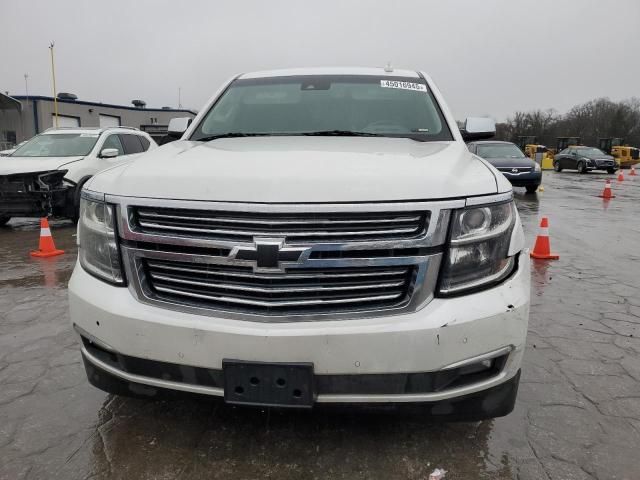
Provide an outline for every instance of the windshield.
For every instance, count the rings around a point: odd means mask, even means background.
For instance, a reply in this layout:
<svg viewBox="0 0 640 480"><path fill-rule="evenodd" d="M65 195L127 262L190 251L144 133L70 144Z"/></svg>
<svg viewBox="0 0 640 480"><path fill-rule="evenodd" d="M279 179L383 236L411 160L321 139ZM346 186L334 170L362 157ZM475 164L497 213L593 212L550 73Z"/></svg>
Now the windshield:
<svg viewBox="0 0 640 480"><path fill-rule="evenodd" d="M86 155L91 151L99 136L98 134L90 133L65 133L63 134L42 134L36 136L20 147L11 155L15 157L53 157L82 156Z"/></svg>
<svg viewBox="0 0 640 480"><path fill-rule="evenodd" d="M599 149L591 147L587 147L589 148L578 148L577 151L578 154L584 156L588 157L599 156L606 156L606 154Z"/></svg>
<svg viewBox="0 0 640 480"><path fill-rule="evenodd" d="M408 137L418 140L453 140L437 103L423 80L419 78L381 78L373 76L314 75L235 80L209 111L192 135L191 141L226 134L270 135L341 134L359 134L370 136Z"/></svg>
<svg viewBox="0 0 640 480"><path fill-rule="evenodd" d="M485 145L478 145L477 150L477 155L483 158L522 158L525 156L521 150L514 144L487 144Z"/></svg>

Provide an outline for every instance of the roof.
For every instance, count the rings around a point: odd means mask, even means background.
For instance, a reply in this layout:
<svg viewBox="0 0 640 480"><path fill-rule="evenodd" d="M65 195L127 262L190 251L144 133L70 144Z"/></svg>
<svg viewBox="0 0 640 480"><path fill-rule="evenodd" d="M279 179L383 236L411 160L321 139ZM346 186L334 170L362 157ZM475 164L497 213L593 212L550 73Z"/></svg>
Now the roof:
<svg viewBox="0 0 640 480"><path fill-rule="evenodd" d="M94 133L98 135L108 130L116 130L129 131L133 130L137 132L142 132L138 129L133 127L120 126L116 127L62 127L54 128L56 127L49 128L41 134L65 134L72 133L70 134L79 133Z"/></svg>
<svg viewBox="0 0 640 480"><path fill-rule="evenodd" d="M157 112L189 113L195 115L198 113L187 109L174 109L152 108L140 108L132 106L124 105L108 104L104 103L79 100L71 100L58 98L56 103L58 103L93 106L98 107L102 107L136 111ZM20 101L27 100L54 101L54 97L44 96L28 96L19 95L12 97L15 99Z"/></svg>
<svg viewBox="0 0 640 480"><path fill-rule="evenodd" d="M14 109L19 111L22 109L22 105L17 99L7 95L0 93L0 110L7 110Z"/></svg>
<svg viewBox="0 0 640 480"><path fill-rule="evenodd" d="M416 71L395 69L388 72L382 67L316 67L312 68L303 68L285 69L261 71L246 73L239 76L240 79L277 77L294 76L317 75L365 75L378 76L401 77L420 78Z"/></svg>
<svg viewBox="0 0 640 480"><path fill-rule="evenodd" d="M472 141L467 143L480 144L507 144L516 145L512 142L505 141L491 140L487 140L483 141Z"/></svg>

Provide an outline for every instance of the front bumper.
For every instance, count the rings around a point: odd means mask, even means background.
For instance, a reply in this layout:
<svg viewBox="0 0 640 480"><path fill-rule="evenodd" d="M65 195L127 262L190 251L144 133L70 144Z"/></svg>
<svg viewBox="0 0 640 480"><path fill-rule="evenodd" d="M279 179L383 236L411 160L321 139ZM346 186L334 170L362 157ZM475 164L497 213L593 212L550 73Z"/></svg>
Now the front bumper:
<svg viewBox="0 0 640 480"><path fill-rule="evenodd" d="M38 217L63 214L68 205L70 186L59 183L62 179L63 172L55 171L51 172L40 172L20 174L4 175L0 176L0 216L7 216ZM42 182L41 177L59 173L59 178L53 186Z"/></svg>
<svg viewBox="0 0 640 480"><path fill-rule="evenodd" d="M510 182L514 186L519 187L534 186L540 185L542 181L542 172L534 172L517 174L513 174L506 172L501 172Z"/></svg>
<svg viewBox="0 0 640 480"><path fill-rule="evenodd" d="M512 277L502 284L486 291L460 297L434 300L417 312L376 318L293 323L264 323L218 318L177 312L139 303L126 288L110 286L96 279L77 266L69 284L71 322L84 337L83 354L90 379L94 370L126 384L220 396L224 394L223 385L214 380L225 358L258 362L305 362L313 364L316 381L326 386L317 390L316 403L374 403L385 404L447 401L490 390L513 380L518 374L525 343L529 309L529 256L521 253L519 268ZM501 355L500 363L491 374L447 382L449 371L461 362L471 361L492 352ZM335 387L346 378L350 387Z"/></svg>

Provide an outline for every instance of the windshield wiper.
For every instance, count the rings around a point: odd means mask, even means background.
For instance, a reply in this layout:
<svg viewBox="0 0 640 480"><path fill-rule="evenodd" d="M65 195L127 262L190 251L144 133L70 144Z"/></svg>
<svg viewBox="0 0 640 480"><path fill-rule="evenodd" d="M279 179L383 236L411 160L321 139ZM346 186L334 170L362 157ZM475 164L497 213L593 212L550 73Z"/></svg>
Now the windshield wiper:
<svg viewBox="0 0 640 480"><path fill-rule="evenodd" d="M273 134L267 133L252 133L230 132L225 133L206 136L193 140L198 141L206 142L218 139L229 138L251 137L262 136L268 136Z"/></svg>
<svg viewBox="0 0 640 480"><path fill-rule="evenodd" d="M328 130L324 131L320 131L304 132L298 133L295 135L312 136L348 136L371 137L379 137L384 135L372 133L346 130Z"/></svg>

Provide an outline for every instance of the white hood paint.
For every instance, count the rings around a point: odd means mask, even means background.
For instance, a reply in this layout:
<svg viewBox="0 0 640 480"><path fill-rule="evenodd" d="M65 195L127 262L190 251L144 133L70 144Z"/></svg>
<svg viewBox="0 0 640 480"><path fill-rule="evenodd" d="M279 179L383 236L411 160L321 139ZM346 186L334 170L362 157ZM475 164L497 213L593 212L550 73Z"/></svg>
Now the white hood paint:
<svg viewBox="0 0 640 480"><path fill-rule="evenodd" d="M498 189L493 169L470 153L462 142L419 142L408 139L336 137L251 137L223 139L208 142L176 141L148 153L133 163L107 170L96 176L87 185L87 189L108 194L139 197L238 202L293 203L417 200L462 197L496 193Z"/></svg>
<svg viewBox="0 0 640 480"><path fill-rule="evenodd" d="M8 175L22 173L41 172L60 169L66 164L82 160L84 156L70 157L0 157L0 175Z"/></svg>

